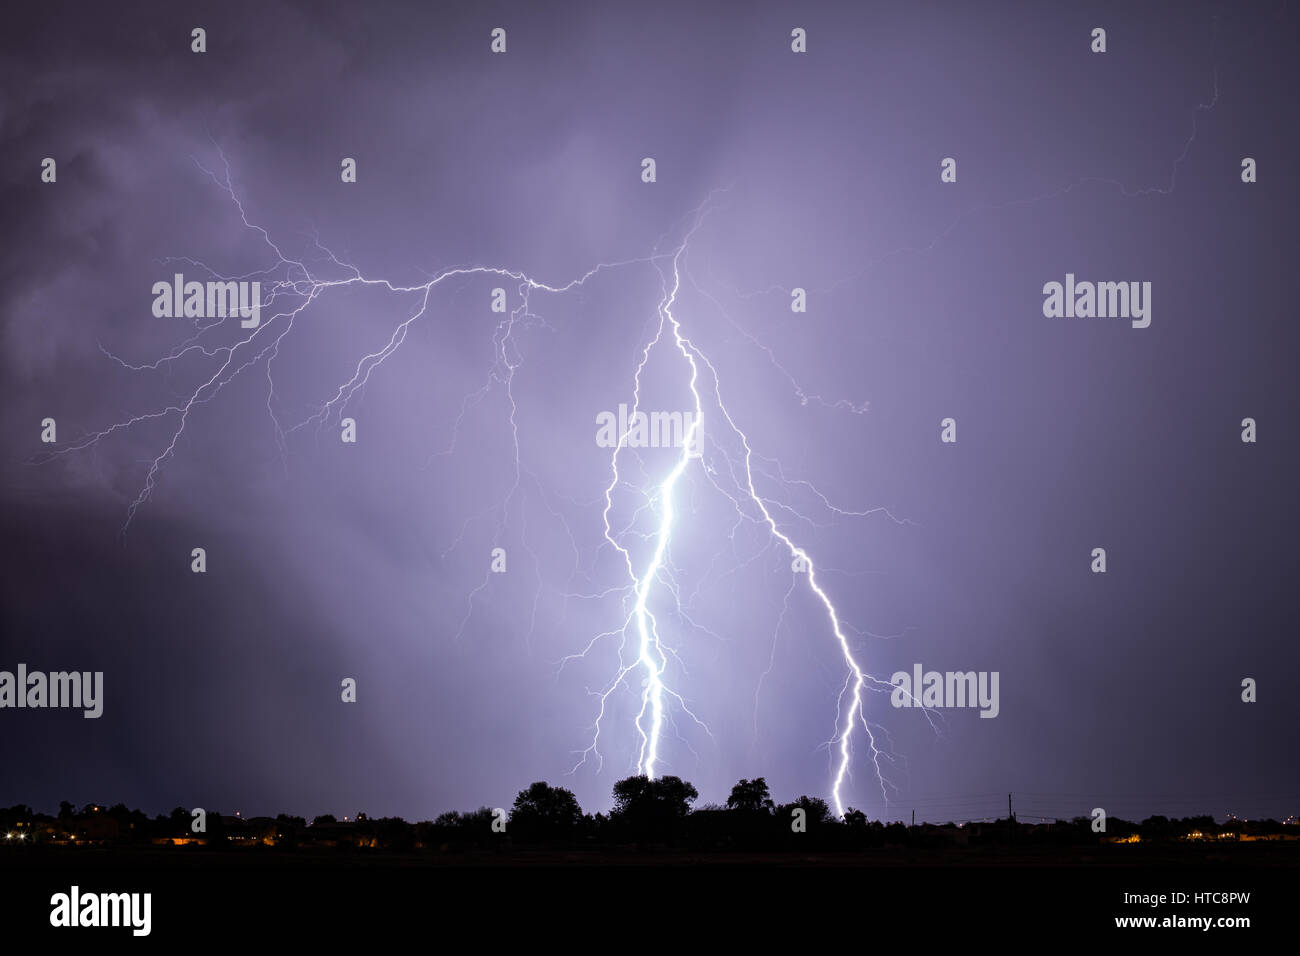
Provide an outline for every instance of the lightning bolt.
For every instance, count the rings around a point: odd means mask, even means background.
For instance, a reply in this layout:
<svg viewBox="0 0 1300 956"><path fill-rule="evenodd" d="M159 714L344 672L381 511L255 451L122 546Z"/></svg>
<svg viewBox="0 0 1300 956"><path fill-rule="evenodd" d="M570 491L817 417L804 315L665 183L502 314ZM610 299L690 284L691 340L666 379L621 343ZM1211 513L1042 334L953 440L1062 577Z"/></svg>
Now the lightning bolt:
<svg viewBox="0 0 1300 956"><path fill-rule="evenodd" d="M830 796L840 815L855 753L863 752L886 804L890 793L882 760L893 760L867 721L865 692L895 690L861 666L845 625L809 551L796 542L789 525L816 521L763 487L764 482L792 498L801 491L837 518L883 515L907 525L883 508L861 511L839 508L806 480L789 478L779 460L755 454L750 438L724 401L719 369L689 336L677 312L684 279L703 292L685 267L689 245L723 190L714 190L692 214L683 238L663 253L663 236L649 256L599 264L567 283L548 285L516 269L487 265L451 267L410 286L367 276L313 238L311 257L288 256L266 229L251 220L234 185L228 160L218 147L221 175L195 160L196 167L230 199L243 226L257 235L274 258L267 268L237 276L223 275L200 260L180 256L163 260L200 269L217 281L258 280L262 283L261 323L225 344L209 344L211 333L230 322L196 320L192 335L153 363L130 363L100 345L106 357L133 372L165 371L183 359L200 357L214 366L185 397L87 434L40 457L37 462L85 450L117 434L150 423L169 423L163 448L149 460L143 483L128 507L120 533L124 538L185 434L195 409L213 401L233 380L264 364L267 412L281 459L287 461L290 436L338 420L363 392L375 371L403 345L413 324L428 316L433 290L458 277L490 276L516 283L519 304L494 327L492 360L482 386L464 397L443 457L456 453L466 415L496 387L505 392L513 457L512 483L499 503L467 519L443 556L463 544L475 520L495 515L495 542L501 542L517 502L521 515L525 486L542 487L521 460L515 374L524 360L517 333L546 320L533 311L530 298L539 293L560 295L579 288L601 272L631 266L652 266L662 286L652 333L641 348L631 381L633 419L642 406L642 376L653 353L667 349L689 374L687 386L694 415L668 472L654 480L624 431L610 454L608 482L600 499L604 543L621 559L625 583L593 593L565 593L565 599L622 598L622 625L596 635L581 652L561 659L560 666L585 657L604 641L619 638L618 662L610 679L591 694L596 700L592 737L570 774L591 759L602 769L601 736L614 693L641 680L635 719L637 772L654 779L665 764L665 733L678 711L712 740L712 731L676 685L676 672L687 673L683 658L665 635L663 605L686 626L713 634L692 618L673 565L671 544L680 530L678 494L687 475L720 493L737 512L730 539L734 551L736 529L747 521L766 532L769 548L777 547L791 563L791 581L778 629L801 577L824 611L826 625L842 657L846 677L837 698L834 734L823 745L834 755ZM308 416L289 424L276 389L274 369L282 347L309 308L330 291L351 287L382 289L406 303L404 316L380 347L359 357L348 376ZM825 399L804 389L765 344L743 333L785 378L799 401L862 415L866 404ZM640 502L625 523L615 521L616 497L629 489ZM469 593L458 637L472 618L476 598L489 586L487 577ZM734 328L744 331L712 296L706 295ZM537 570L542 564L527 542L526 527L523 540ZM628 473L629 457L641 472L640 479ZM576 555L579 549L567 522L563 523ZM537 615L538 596L534 596L529 635ZM639 530L648 518L654 530Z"/></svg>
<svg viewBox="0 0 1300 956"><path fill-rule="evenodd" d="M606 540L623 557L631 584L632 606L621 631L599 634L596 640L633 629L637 639L633 661L622 663L626 640L620 648L620 668L599 695L600 703L593 739L578 765L598 752L600 729L610 696L636 667L645 673L636 724L641 743L637 771L653 779L658 761L666 695L674 699L707 733L707 727L664 680L667 659L656 619L647 606L650 592L664 568L675 517L674 487L695 459L691 452L711 433L709 448L726 462L714 462L714 455L699 454L699 469L710 485L731 500L742 520L758 521L787 554L823 608L848 673L838 698L835 735L825 744L838 752L830 793L837 815L845 812L843 793L850 776L855 734L861 728L866 750L884 803L890 798L880 749L865 714L864 693L868 688L892 692L895 686L871 675L859 664L833 600L818 580L813 557L784 531L772 512L778 506L759 492L755 483L755 455L748 436L724 403L718 369L686 334L673 309L680 291L689 241L702 224L714 194L710 194L686 235L671 257L671 279L660 273L665 291L658 308L659 322L655 334L644 349L633 378L633 416L640 407L640 380L651 352L669 334L676 350L689 369L689 389L695 414L675 463L649 500L659 504L659 518L653 553L644 570L638 575L630 551L612 532L610 520L614 490L622 482L618 455L625 449L628 433L622 433L611 458L611 481L605 492L604 527ZM899 524L909 524L882 508L858 512L837 508L808 481L789 482L776 461L781 485L804 485L831 511L844 517L884 514ZM810 398L767 348L759 345L789 381L804 405ZM726 455L718 437L739 442L744 454L738 459ZM718 481L724 463L736 486L726 489ZM819 404L861 410L847 402L828 403L814 395ZM701 378L712 384L702 395ZM704 393L712 398L707 413ZM787 507L798 519L805 517Z"/></svg>

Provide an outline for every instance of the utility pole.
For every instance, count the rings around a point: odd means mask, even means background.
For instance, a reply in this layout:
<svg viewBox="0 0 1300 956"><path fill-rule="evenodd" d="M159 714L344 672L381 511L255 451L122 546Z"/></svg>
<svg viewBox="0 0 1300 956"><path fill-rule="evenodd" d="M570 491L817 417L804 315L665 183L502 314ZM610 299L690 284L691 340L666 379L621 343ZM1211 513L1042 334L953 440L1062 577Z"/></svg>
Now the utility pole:
<svg viewBox="0 0 1300 956"><path fill-rule="evenodd" d="M1014 841L1014 815L1012 807L1012 794L1008 792L1008 838L1009 842Z"/></svg>
<svg viewBox="0 0 1300 956"><path fill-rule="evenodd" d="M911 823L912 827L915 827L915 809L912 810L912 814Z"/></svg>

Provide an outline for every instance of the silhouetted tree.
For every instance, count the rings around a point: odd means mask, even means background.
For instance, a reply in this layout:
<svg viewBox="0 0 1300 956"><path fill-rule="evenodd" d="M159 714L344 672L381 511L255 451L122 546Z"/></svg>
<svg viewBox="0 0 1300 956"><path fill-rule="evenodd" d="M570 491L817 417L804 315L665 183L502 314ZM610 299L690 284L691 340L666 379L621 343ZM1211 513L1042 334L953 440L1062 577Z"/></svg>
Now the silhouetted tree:
<svg viewBox="0 0 1300 956"><path fill-rule="evenodd" d="M302 817L282 813L275 816L277 845L283 848L295 848L304 837L303 832L306 828L306 820Z"/></svg>
<svg viewBox="0 0 1300 956"><path fill-rule="evenodd" d="M545 840L571 838L582 823L583 817L581 808L574 794L566 789L553 787L542 781L537 781L518 794L510 815L510 824L523 838Z"/></svg>
<svg viewBox="0 0 1300 956"><path fill-rule="evenodd" d="M500 834L493 831L494 809L484 806L473 811L467 812L448 811L442 814L434 821L433 832L436 838L452 844L461 845L471 844L482 847L500 845Z"/></svg>
<svg viewBox="0 0 1300 956"><path fill-rule="evenodd" d="M690 804L700 795L693 785L675 776L667 776L652 780L645 776L633 776L616 782L613 789L615 804L610 816L638 839L671 839L681 832L682 824L690 810Z"/></svg>
<svg viewBox="0 0 1300 956"><path fill-rule="evenodd" d="M399 817L389 817L369 822L382 847L403 852L413 848L415 839L415 827Z"/></svg>
<svg viewBox="0 0 1300 956"><path fill-rule="evenodd" d="M206 808L205 820L206 832L199 836L206 836L209 847L220 849L229 849L229 834L222 818L221 812L215 808ZM185 812L186 819L185 826L185 832L189 834L192 818L189 812Z"/></svg>
<svg viewBox="0 0 1300 956"><path fill-rule="evenodd" d="M1177 835L1175 824L1163 815L1154 815L1143 820L1140 825L1141 836L1146 839L1161 839Z"/></svg>
<svg viewBox="0 0 1300 956"><path fill-rule="evenodd" d="M131 810L123 803L119 802L111 807L106 811L107 815L115 819L119 823L121 839L129 841L134 840L144 840L147 836L148 818L140 810Z"/></svg>
<svg viewBox="0 0 1300 956"><path fill-rule="evenodd" d="M727 809L746 811L764 811L771 812L775 806L771 798L769 788L764 777L759 777L752 780L741 779L732 789L726 803Z"/></svg>
<svg viewBox="0 0 1300 956"><path fill-rule="evenodd" d="M829 822L833 819L828 805L823 799L802 795L792 803L781 806L778 810L779 815L786 819L791 819L793 809L799 808L805 811L806 822L810 833L813 828Z"/></svg>
<svg viewBox="0 0 1300 956"><path fill-rule="evenodd" d="M442 814L435 820L435 825L445 827L454 827L464 829L485 829L490 831L494 813L492 808L484 806L472 811L463 812L449 811Z"/></svg>

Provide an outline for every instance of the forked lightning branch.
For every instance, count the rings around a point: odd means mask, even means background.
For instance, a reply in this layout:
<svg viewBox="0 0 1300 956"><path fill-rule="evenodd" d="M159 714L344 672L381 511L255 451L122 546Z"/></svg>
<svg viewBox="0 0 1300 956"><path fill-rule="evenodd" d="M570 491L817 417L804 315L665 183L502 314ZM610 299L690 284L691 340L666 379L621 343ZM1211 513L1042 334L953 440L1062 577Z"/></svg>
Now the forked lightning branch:
<svg viewBox="0 0 1300 956"><path fill-rule="evenodd" d="M709 737L708 712L690 695L678 652L683 636L659 609L672 607L674 623L685 618L670 559L674 538L684 532L678 517L684 475L717 492L719 503L756 529L787 558L790 589L805 588L821 619L807 622L803 640L820 640L840 660L844 677L838 692L825 702L829 740L809 742L809 748L825 747L830 757L826 789L836 813L845 813L852 788L858 802L888 804L892 787L882 763L890 758L868 716L869 690L888 696L899 688L869 672L807 543L794 530L811 521L793 502L811 498L830 520L878 516L905 524L883 508L854 510L838 507L806 480L790 478L779 461L756 451L745 428L745 409L729 406L720 370L693 339L680 303L684 269L692 243L716 201L716 192L688 216L676 246L638 258L598 264L569 282L548 284L507 266L484 265L447 269L416 285L369 276L316 241L311 259L287 256L272 235L250 218L231 178L231 167L222 155L223 175L198 166L228 197L244 226L268 251L272 264L256 273L228 276L193 258L170 258L168 273L152 287L154 315L192 319L195 333L156 361L135 365L109 354L135 372L166 370L183 359L209 363L190 393L55 447L50 456L74 454L143 423L166 423L166 439L146 463L142 484L126 511L123 534L150 498L198 407L213 402L235 378L259 373L265 377L267 415L282 455L295 431L341 423L373 374L403 345L413 324L429 315L434 290L456 278L477 276L515 284L518 303L494 324L493 359L482 388L462 401L458 430L469 402L495 388L503 391L511 412L502 427L511 432L515 480L508 496L518 493L522 472L515 373L522 361L515 339L530 319L534 294L562 295L613 269L654 269L662 289L658 301L645 303L650 332L628 349L635 368L618 409L596 413L595 443L609 452L600 514L604 542L617 555L625 582L611 591L621 599L621 618L560 662L611 660L606 681L592 690L591 733L569 770L604 765L616 695L630 695L633 726L619 729L636 747L617 757L652 779L672 763L668 726L687 720ZM308 418L287 422L276 394L275 370L287 337L311 307L334 290L361 287L390 294L406 308L382 347L358 357L349 375L325 394ZM643 406L643 377L651 357L663 354L679 367L687 381L675 409L649 409ZM657 474L646 470L637 448L670 448L668 463ZM631 488L637 501L634 517L649 520L650 533L621 514L620 495ZM230 344L212 344L212 329L234 330ZM807 404L802 386L787 374L795 399ZM852 784L856 771L867 772L870 787Z"/></svg>

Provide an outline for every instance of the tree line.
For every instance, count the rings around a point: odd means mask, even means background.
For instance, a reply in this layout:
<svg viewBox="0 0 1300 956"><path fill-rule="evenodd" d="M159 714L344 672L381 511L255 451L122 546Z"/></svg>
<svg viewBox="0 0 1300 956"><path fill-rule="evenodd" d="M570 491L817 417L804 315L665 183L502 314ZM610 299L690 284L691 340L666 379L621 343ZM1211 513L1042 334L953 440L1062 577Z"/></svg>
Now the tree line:
<svg viewBox="0 0 1300 956"><path fill-rule="evenodd" d="M0 810L0 841L126 843L194 842L212 846L252 844L289 848L300 846L368 847L402 851L425 849L458 850L530 845L572 848L637 845L685 847L700 850L860 849L891 846L918 847L1000 845L1012 842L1080 846L1134 836L1143 841L1235 838L1238 832L1282 834L1288 827L1275 821L1217 823L1209 816L1170 819L1155 815L1137 824L1111 817L1104 833L1097 832L1090 817L1080 817L1047 825L1025 825L1012 818L978 823L911 826L869 820L863 812L851 808L839 819L822 799L805 795L790 803L776 804L764 778L742 779L732 789L724 805L693 806L700 795L694 785L677 777L633 776L615 782L610 813L585 813L572 791L539 781L519 792L510 810L482 807L468 812L447 811L432 821L410 823L398 817L338 819L327 813L311 819L288 815L240 819L205 810L203 832L194 831L195 812L177 806L170 814L151 817L120 804L109 807L91 803L78 811L65 800L56 819L21 805Z"/></svg>

